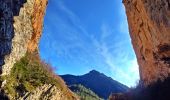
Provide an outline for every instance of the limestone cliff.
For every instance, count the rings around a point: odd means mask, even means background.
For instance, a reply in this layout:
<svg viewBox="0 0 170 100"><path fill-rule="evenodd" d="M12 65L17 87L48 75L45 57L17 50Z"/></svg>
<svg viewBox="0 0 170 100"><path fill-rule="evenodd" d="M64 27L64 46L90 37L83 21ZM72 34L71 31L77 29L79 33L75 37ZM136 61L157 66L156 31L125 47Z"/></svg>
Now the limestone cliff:
<svg viewBox="0 0 170 100"><path fill-rule="evenodd" d="M0 99L5 96L5 100L8 98L14 100L49 100L76 100L79 98L73 94L67 87L63 81L58 77L54 77L47 71L42 68L43 64L38 64L39 68L35 69L34 70L36 64L41 60L37 59L34 59L35 63L31 65L31 64L26 66L22 61L23 57L25 57L28 52L31 53L28 55L34 54L38 49L38 43L43 29L43 20L48 0L0 0L0 69L1 75L0 86L1 84L0 93ZM26 60L28 65L31 62ZM32 58L36 58L35 54ZM39 73L38 72L37 74L38 70L40 70ZM32 72L36 72L37 73L32 73ZM19 70L16 69L19 68ZM16 64L19 63L18 65ZM23 68L24 70L21 69ZM3 94L5 93L6 95Z"/></svg>
<svg viewBox="0 0 170 100"><path fill-rule="evenodd" d="M75 97L69 98L67 98L63 92L60 92L62 91L55 86L50 84L50 85L45 84L45 85L42 86L37 88L35 91L28 93L27 93L22 97L18 99L23 100L76 100L76 99Z"/></svg>
<svg viewBox="0 0 170 100"><path fill-rule="evenodd" d="M42 32L43 20L44 15L47 3L47 0L26 0L28 1L22 0L13 0L13 2L8 2L11 4L6 7L9 8L8 13L12 15L9 16L11 18L10 20L6 19L5 21L9 22L10 24L3 25L6 27L5 31L6 36L3 37L8 37L8 35L10 36L8 40L9 44L4 44L4 47L3 46L5 52L2 51L3 55L5 58L5 65L3 65L2 70L2 74L5 75L10 73L10 70L15 62L25 55L26 51L33 51L37 48L38 42ZM1 2L3 2L4 6L8 4L9 3L5 3L5 0ZM11 8L14 11L10 11ZM6 57L5 54L9 54ZM8 15L7 17L3 16L6 18L8 18ZM13 35L15 37L12 39ZM10 54L9 53L11 50L11 53ZM4 48L6 47L8 47L9 48ZM9 29L6 28L11 28ZM4 7L3 9L5 9ZM13 23L14 21L14 25ZM14 32L13 30L14 28ZM24 3L25 2L27 3Z"/></svg>
<svg viewBox="0 0 170 100"><path fill-rule="evenodd" d="M169 100L170 98L170 94L169 96L170 90L170 37L170 0L123 0L124 6L125 4L126 11L129 27L130 34L132 41L133 46L136 54L139 66L140 76L140 84L135 88L130 90L126 93L122 94L113 94L108 98L111 100Z"/></svg>
<svg viewBox="0 0 170 100"><path fill-rule="evenodd" d="M123 2L125 6L128 19L129 28L133 46L138 59L140 74L141 82L146 86L155 82L159 80L163 80L169 76L170 74L170 0L124 0Z"/></svg>

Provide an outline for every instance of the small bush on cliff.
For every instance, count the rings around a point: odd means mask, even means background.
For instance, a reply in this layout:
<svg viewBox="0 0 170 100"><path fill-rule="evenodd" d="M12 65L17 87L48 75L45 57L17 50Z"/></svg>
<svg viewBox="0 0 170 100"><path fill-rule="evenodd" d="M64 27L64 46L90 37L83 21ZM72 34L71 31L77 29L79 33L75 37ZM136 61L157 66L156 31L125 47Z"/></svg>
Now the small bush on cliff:
<svg viewBox="0 0 170 100"><path fill-rule="evenodd" d="M39 56L37 53L31 54L33 53L27 53L21 60L14 64L13 69L12 67L11 73L10 75L3 77L6 79L7 83L4 88L5 88L5 91L11 95L13 97L21 96L25 94L26 92L30 92L35 89L35 88L44 84L52 84L56 86L62 90L66 89L63 87L66 87L64 81L58 76L53 73L50 65L45 63L44 62L40 60Z"/></svg>

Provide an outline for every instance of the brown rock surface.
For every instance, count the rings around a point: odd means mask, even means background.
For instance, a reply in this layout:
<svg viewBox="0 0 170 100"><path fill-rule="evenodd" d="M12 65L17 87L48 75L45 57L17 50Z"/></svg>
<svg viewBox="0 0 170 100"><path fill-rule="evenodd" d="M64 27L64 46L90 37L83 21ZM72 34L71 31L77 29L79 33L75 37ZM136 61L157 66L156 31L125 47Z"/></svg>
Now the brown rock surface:
<svg viewBox="0 0 170 100"><path fill-rule="evenodd" d="M63 91L59 89L55 86L50 84L46 84L44 85L40 87L39 87L32 92L29 92L24 95L24 96L19 98L18 100L79 100L79 99L76 95L72 94L71 95L73 96L70 98L68 98L65 93L67 92L62 93L64 92ZM70 90L66 91L71 93Z"/></svg>
<svg viewBox="0 0 170 100"><path fill-rule="evenodd" d="M128 19L129 28L133 46L138 60L140 73L141 82L146 86L147 85L153 83L158 80L163 80L170 75L170 0L124 0L123 2L125 6Z"/></svg>
<svg viewBox="0 0 170 100"><path fill-rule="evenodd" d="M31 39L31 40L28 44L28 50L32 52L38 48L39 39L40 39L42 33L43 23L45 13L47 2L47 0L37 0L33 1L35 2L34 4L32 18L33 33Z"/></svg>

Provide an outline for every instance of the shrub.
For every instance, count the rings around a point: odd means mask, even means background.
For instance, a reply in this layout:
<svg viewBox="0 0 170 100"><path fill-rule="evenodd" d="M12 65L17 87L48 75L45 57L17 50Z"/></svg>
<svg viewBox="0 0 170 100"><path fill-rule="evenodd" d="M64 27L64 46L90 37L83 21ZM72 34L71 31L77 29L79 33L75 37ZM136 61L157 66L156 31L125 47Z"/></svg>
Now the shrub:
<svg viewBox="0 0 170 100"><path fill-rule="evenodd" d="M53 72L52 67L48 64L40 60L38 53L29 53L27 52L25 56L21 59L15 63L11 71L10 75L2 77L4 78L2 79L6 79L7 83L4 88L5 92L9 94L13 97L18 97L24 95L24 93L29 92L30 92L35 89L35 88L44 84L50 84L54 85L60 89L64 91L68 90L67 89L63 80Z"/></svg>

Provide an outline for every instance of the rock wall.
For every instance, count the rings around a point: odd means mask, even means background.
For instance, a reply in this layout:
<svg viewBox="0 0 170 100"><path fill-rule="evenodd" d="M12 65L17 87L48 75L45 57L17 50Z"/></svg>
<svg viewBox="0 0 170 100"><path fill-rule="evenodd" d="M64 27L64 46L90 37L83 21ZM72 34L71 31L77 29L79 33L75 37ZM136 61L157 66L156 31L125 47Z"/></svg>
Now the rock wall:
<svg viewBox="0 0 170 100"><path fill-rule="evenodd" d="M67 95L62 92L61 91L60 89L53 85L49 84L50 85L46 84L42 86L37 88L35 91L26 93L23 97L22 97L17 100L79 100L77 96L76 98L76 96L72 94L73 96L70 98L69 98L66 96L64 95ZM70 92L69 89L68 92Z"/></svg>
<svg viewBox="0 0 170 100"><path fill-rule="evenodd" d="M11 42L14 35L13 20L13 16L12 3L10 2L8 2L4 0L0 0L0 5L1 3L0 10L0 68L4 63L4 56L10 53L11 49L12 42Z"/></svg>
<svg viewBox="0 0 170 100"><path fill-rule="evenodd" d="M141 82L146 86L155 82L158 80L163 80L169 76L170 74L170 0L124 0L123 2L125 6L128 19L129 28L133 46L138 60L140 73Z"/></svg>
<svg viewBox="0 0 170 100"><path fill-rule="evenodd" d="M11 69L16 61L20 60L23 56L25 56L26 52L34 53L38 48L38 43L43 29L43 20L46 8L47 2L47 0L0 0L0 53L0 68L1 74L0 79L0 98L15 100L79 100L79 98L70 91L64 83L59 83L64 85L63 86L62 88L56 85L47 84L43 84L34 90L30 92L22 93L24 95L12 96L10 93L5 87L7 83L5 77L7 77L10 73ZM19 93L21 91L16 89L15 93ZM14 86L17 84L13 85Z"/></svg>
<svg viewBox="0 0 170 100"><path fill-rule="evenodd" d="M32 23L33 33L31 39L31 41L29 41L28 46L28 51L32 52L37 49L38 49L39 39L40 39L43 28L43 22L45 10L46 10L47 0L34 0L34 3L32 17L31 21Z"/></svg>
<svg viewBox="0 0 170 100"><path fill-rule="evenodd" d="M1 0L0 4L4 5L2 6L1 6L0 10L4 11L3 12L3 13L0 20L1 24L0 25L3 26L0 30L2 30L0 32L2 33L0 37L2 43L0 43L0 56L1 60L0 61L0 65L4 65L2 67L2 75L8 75L10 72L10 70L15 62L25 55L26 52L28 51L32 52L37 49L39 39L41 35L42 31L43 23L43 19L47 3L47 0L11 0ZM5 56L5 60L4 58ZM4 63L5 61L5 65Z"/></svg>

